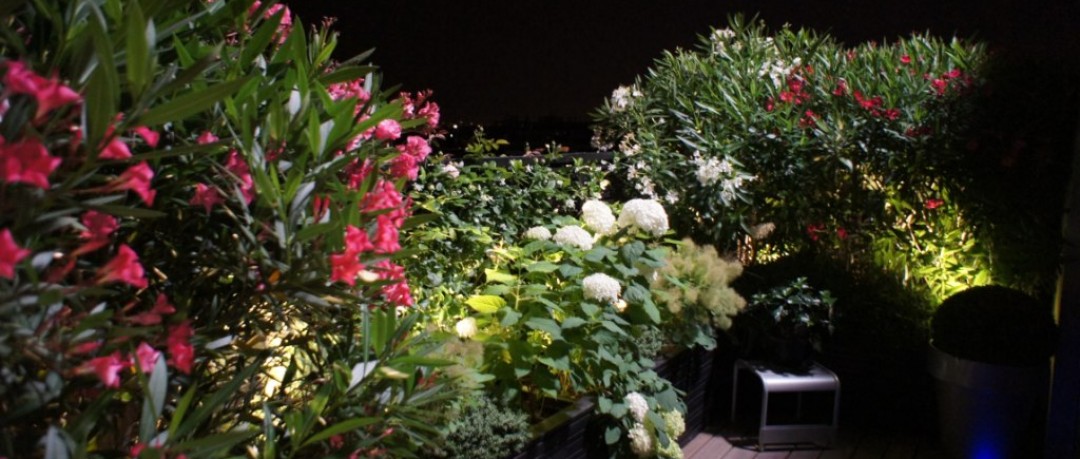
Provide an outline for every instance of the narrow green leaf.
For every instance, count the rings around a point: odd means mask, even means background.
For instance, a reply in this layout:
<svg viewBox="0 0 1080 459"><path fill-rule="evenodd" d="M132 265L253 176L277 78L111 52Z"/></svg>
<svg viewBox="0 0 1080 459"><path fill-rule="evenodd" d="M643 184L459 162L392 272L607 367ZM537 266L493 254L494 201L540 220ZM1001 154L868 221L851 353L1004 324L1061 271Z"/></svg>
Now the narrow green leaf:
<svg viewBox="0 0 1080 459"><path fill-rule="evenodd" d="M335 435L355 430L378 422L380 418L356 418L340 422L328 427L316 434L310 437L301 444L301 448L306 446L329 438Z"/></svg>
<svg viewBox="0 0 1080 459"><path fill-rule="evenodd" d="M264 51L274 38L278 28L283 18L283 14L288 10L282 9L262 23L248 41L244 43L244 47L240 57L242 63L250 63L259 55Z"/></svg>
<svg viewBox="0 0 1080 459"><path fill-rule="evenodd" d="M190 116L208 109L218 102L232 94L249 81L252 77L243 77L237 79L218 84L199 91L194 91L157 106L139 117L139 123L148 126L154 126L168 122L182 120Z"/></svg>
<svg viewBox="0 0 1080 459"><path fill-rule="evenodd" d="M127 7L126 18L126 55L127 63L126 70L128 80L135 94L141 94L149 81L151 73L151 66L150 45L147 35L148 27L153 27L148 24L141 7L138 1L126 2Z"/></svg>
<svg viewBox="0 0 1080 459"><path fill-rule="evenodd" d="M544 261L531 264L526 267L526 270L530 272L551 273L559 269L559 265L550 262Z"/></svg>

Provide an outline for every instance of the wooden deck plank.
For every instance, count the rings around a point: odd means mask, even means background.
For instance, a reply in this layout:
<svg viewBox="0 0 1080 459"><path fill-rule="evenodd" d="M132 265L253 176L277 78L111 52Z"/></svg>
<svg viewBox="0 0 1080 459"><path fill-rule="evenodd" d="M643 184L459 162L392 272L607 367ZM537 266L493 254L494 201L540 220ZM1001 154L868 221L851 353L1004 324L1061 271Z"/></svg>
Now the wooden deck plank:
<svg viewBox="0 0 1080 459"><path fill-rule="evenodd" d="M837 438L833 445L823 451L819 456L820 459L847 459L852 458L856 447L861 438L861 433L849 428L842 427L837 434Z"/></svg>
<svg viewBox="0 0 1080 459"><path fill-rule="evenodd" d="M689 452L684 448L684 457L687 459L718 459L722 457L732 449L732 445L721 435L704 432L699 435L704 438L704 442L698 444L696 450Z"/></svg>
<svg viewBox="0 0 1080 459"><path fill-rule="evenodd" d="M887 436L879 430L865 432L856 447L852 457L861 458L880 458L884 456L889 447L889 440Z"/></svg>
<svg viewBox="0 0 1080 459"><path fill-rule="evenodd" d="M914 434L903 432L892 432L888 439L888 447L882 459L911 459L915 458L918 447L921 440Z"/></svg>
<svg viewBox="0 0 1080 459"><path fill-rule="evenodd" d="M685 446L682 448L683 454L685 458L693 458L705 445L709 443L713 436L714 435L706 432L701 432Z"/></svg>
<svg viewBox="0 0 1080 459"><path fill-rule="evenodd" d="M721 457L724 459L755 459L759 452L754 449L742 447L732 447L726 454Z"/></svg>
<svg viewBox="0 0 1080 459"><path fill-rule="evenodd" d="M823 454L825 450L819 449L801 449L792 451L788 458L789 459L818 459Z"/></svg>
<svg viewBox="0 0 1080 459"><path fill-rule="evenodd" d="M790 456L791 450L771 450L757 453L754 457L754 459L786 459Z"/></svg>

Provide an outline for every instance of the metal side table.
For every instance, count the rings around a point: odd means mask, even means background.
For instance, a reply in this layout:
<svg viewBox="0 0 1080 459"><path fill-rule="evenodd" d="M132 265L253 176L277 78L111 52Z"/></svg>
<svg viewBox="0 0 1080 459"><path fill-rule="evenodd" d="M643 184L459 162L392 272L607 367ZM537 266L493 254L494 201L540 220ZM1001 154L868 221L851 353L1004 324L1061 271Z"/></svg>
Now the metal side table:
<svg viewBox="0 0 1080 459"><path fill-rule="evenodd" d="M814 443L826 447L834 441L838 425L838 417L840 394L840 382L836 374L818 363L814 363L808 371L799 373L783 372L762 362L742 360L736 360L735 365L732 399L731 421L736 421L736 413L739 378L742 371L750 371L762 382L761 416L757 439L759 450L767 444L785 444ZM803 395L807 392L819 392L832 393L833 398L831 423L820 422L784 424L768 424L770 394L783 393L797 393L795 420L803 420Z"/></svg>

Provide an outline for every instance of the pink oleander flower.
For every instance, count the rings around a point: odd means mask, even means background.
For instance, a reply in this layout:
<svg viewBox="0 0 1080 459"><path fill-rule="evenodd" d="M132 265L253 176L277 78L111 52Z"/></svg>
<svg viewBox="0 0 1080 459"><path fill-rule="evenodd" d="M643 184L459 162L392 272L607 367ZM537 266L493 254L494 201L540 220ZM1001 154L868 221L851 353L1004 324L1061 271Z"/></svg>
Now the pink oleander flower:
<svg viewBox="0 0 1080 459"><path fill-rule="evenodd" d="M944 95L947 89L948 84L946 80L942 79L934 79L931 84L933 89L938 96Z"/></svg>
<svg viewBox="0 0 1080 459"><path fill-rule="evenodd" d="M119 160L131 158L132 154L128 146L121 139L114 137L106 143L98 157L101 159L114 159Z"/></svg>
<svg viewBox="0 0 1080 459"><path fill-rule="evenodd" d="M364 182L374 169L373 163L370 160L366 159L364 161L354 160L345 168L345 174L347 175L348 185L350 189L355 190L359 189L362 183Z"/></svg>
<svg viewBox="0 0 1080 459"><path fill-rule="evenodd" d="M160 138L160 134L144 126L141 126L133 128L133 132L140 136L146 143L146 144L152 148L156 148L159 142Z"/></svg>
<svg viewBox="0 0 1080 459"><path fill-rule="evenodd" d="M170 327L167 339L167 346L170 357L168 363L181 372L185 374L190 374L194 361L194 349L190 342L193 332L189 320L185 320L178 325Z"/></svg>
<svg viewBox="0 0 1080 459"><path fill-rule="evenodd" d="M43 144L37 138L27 137L15 143L8 143L0 136L0 180L12 183L22 182L47 190L50 186L48 177L61 163L61 159L51 156Z"/></svg>
<svg viewBox="0 0 1080 459"><path fill-rule="evenodd" d="M366 268L364 264L360 263L357 254L346 251L347 252L331 254L330 259L332 269L330 282L341 282L354 287L358 274Z"/></svg>
<svg viewBox="0 0 1080 459"><path fill-rule="evenodd" d="M207 144L215 142L219 140L217 136L215 136L211 131L205 131L197 137L196 142L201 145Z"/></svg>
<svg viewBox="0 0 1080 459"><path fill-rule="evenodd" d="M120 227L117 219L111 215L103 213L93 210L89 210L82 215L80 220L85 230L80 233L80 238L87 240L94 240L107 239L115 231Z"/></svg>
<svg viewBox="0 0 1080 459"><path fill-rule="evenodd" d="M119 190L129 190L137 194L144 202L148 206L152 206L156 194L156 190L152 189L150 182L154 175L153 171L145 161L130 167L126 170L116 179L108 185L107 189L112 191Z"/></svg>
<svg viewBox="0 0 1080 459"><path fill-rule="evenodd" d="M381 179L365 196L361 204L361 208L365 212L373 213L386 210L390 210L386 215L390 217L396 226L400 227L407 215L405 207L406 201L400 193L392 183Z"/></svg>
<svg viewBox="0 0 1080 459"><path fill-rule="evenodd" d="M162 315L175 313L175 308L169 301L168 297L163 293L159 293L156 300L155 304L150 311L145 312L126 318L130 322L146 326L158 324L162 322Z"/></svg>
<svg viewBox="0 0 1080 459"><path fill-rule="evenodd" d="M5 86L13 93L29 94L37 100L37 109L35 115L35 121L41 121L50 111L63 106L81 101L83 97L70 88L62 84L55 78L47 79L35 73L19 61L8 61L7 66L8 70L4 78Z"/></svg>
<svg viewBox="0 0 1080 459"><path fill-rule="evenodd" d="M416 157L408 154L401 154L391 160L389 171L390 175L395 178L404 178L410 180L417 180L419 169L419 163Z"/></svg>
<svg viewBox="0 0 1080 459"><path fill-rule="evenodd" d="M905 54L906 55L901 56L900 61L901 63L906 65L911 63L911 58L910 56Z"/></svg>
<svg viewBox="0 0 1080 459"><path fill-rule="evenodd" d="M431 147L424 138L417 136L408 136L405 143L396 147L402 154L408 155L414 157L419 162L424 161L432 151Z"/></svg>
<svg viewBox="0 0 1080 459"><path fill-rule="evenodd" d="M208 215L214 206L222 203L224 199L218 192L216 188L202 183L195 184L195 191L194 195L189 202L190 205L202 205Z"/></svg>
<svg viewBox="0 0 1080 459"><path fill-rule="evenodd" d="M377 216L377 225L375 237L373 241L375 253L384 254L390 254L401 250L398 228L387 213Z"/></svg>
<svg viewBox="0 0 1080 459"><path fill-rule="evenodd" d="M119 373L130 365L130 363L122 359L119 350L110 355L89 360L82 371L95 373L107 388L117 388L120 384L120 380Z"/></svg>
<svg viewBox="0 0 1080 459"><path fill-rule="evenodd" d="M929 210L933 210L938 208L945 204L944 200L935 198L932 198L927 200L924 204L924 208Z"/></svg>
<svg viewBox="0 0 1080 459"><path fill-rule="evenodd" d="M427 124L429 128L434 129L438 127L440 120L440 107L434 102L429 102L421 108L417 114L419 117L423 117L427 119Z"/></svg>
<svg viewBox="0 0 1080 459"><path fill-rule="evenodd" d="M379 140L397 140L401 135L401 125L395 120L389 118L378 123L375 128L374 137Z"/></svg>
<svg viewBox="0 0 1080 459"><path fill-rule="evenodd" d="M126 244L121 244L115 257L100 268L98 283L102 284L110 282L122 282L141 289L148 286L143 266L139 262L138 254Z"/></svg>
<svg viewBox="0 0 1080 459"><path fill-rule="evenodd" d="M137 348L136 353L136 359L139 369L144 373L148 373L152 372L157 361L161 354L160 351L158 351L145 342L141 342Z"/></svg>
<svg viewBox="0 0 1080 459"><path fill-rule="evenodd" d="M81 223L85 229L80 233L79 237L86 241L72 252L71 256L76 256L94 251L110 242L109 236L120 226L116 218L110 215L91 210L83 214L81 218Z"/></svg>
<svg viewBox="0 0 1080 459"><path fill-rule="evenodd" d="M30 250L20 247L15 241L9 229L5 228L0 233L0 276L9 279L13 279L14 275L15 265L21 260L30 254Z"/></svg>
<svg viewBox="0 0 1080 459"><path fill-rule="evenodd" d="M279 45L284 43L291 31L292 25L292 18L291 11L283 4L278 3L271 6L264 14L264 18L269 18L273 16L284 9L282 17L277 30L277 44ZM249 9L248 14L250 15L256 13L261 6L261 1L256 0Z"/></svg>
<svg viewBox="0 0 1080 459"><path fill-rule="evenodd" d="M375 249L375 246L369 239L368 233L364 230L352 225L348 225L346 228L345 243L347 253L358 254Z"/></svg>
<svg viewBox="0 0 1080 459"><path fill-rule="evenodd" d="M246 204L250 204L253 200L255 195L253 179L247 162L241 157L237 151L234 150L230 152L224 167L239 180L239 187Z"/></svg>
<svg viewBox="0 0 1080 459"><path fill-rule="evenodd" d="M401 306L413 306L413 301L405 277L404 267L393 263L387 260L383 260L378 263L379 271L379 279L384 280L399 281L381 286L381 292L386 299L391 302Z"/></svg>

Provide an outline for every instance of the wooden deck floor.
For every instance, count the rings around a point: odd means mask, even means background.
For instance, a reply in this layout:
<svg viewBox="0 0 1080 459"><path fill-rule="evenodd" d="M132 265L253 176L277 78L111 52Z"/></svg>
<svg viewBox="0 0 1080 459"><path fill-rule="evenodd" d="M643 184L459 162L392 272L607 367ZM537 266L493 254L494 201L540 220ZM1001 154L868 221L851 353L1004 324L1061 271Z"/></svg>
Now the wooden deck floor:
<svg viewBox="0 0 1080 459"><path fill-rule="evenodd" d="M810 446L781 448L770 447L764 451L758 451L752 443L742 440L735 434L713 431L701 432L682 449L686 459L855 459L870 458L893 459L943 459L947 457L935 440L927 436L902 432L866 431L857 431L852 428L840 430L836 443L830 447L824 448Z"/></svg>

